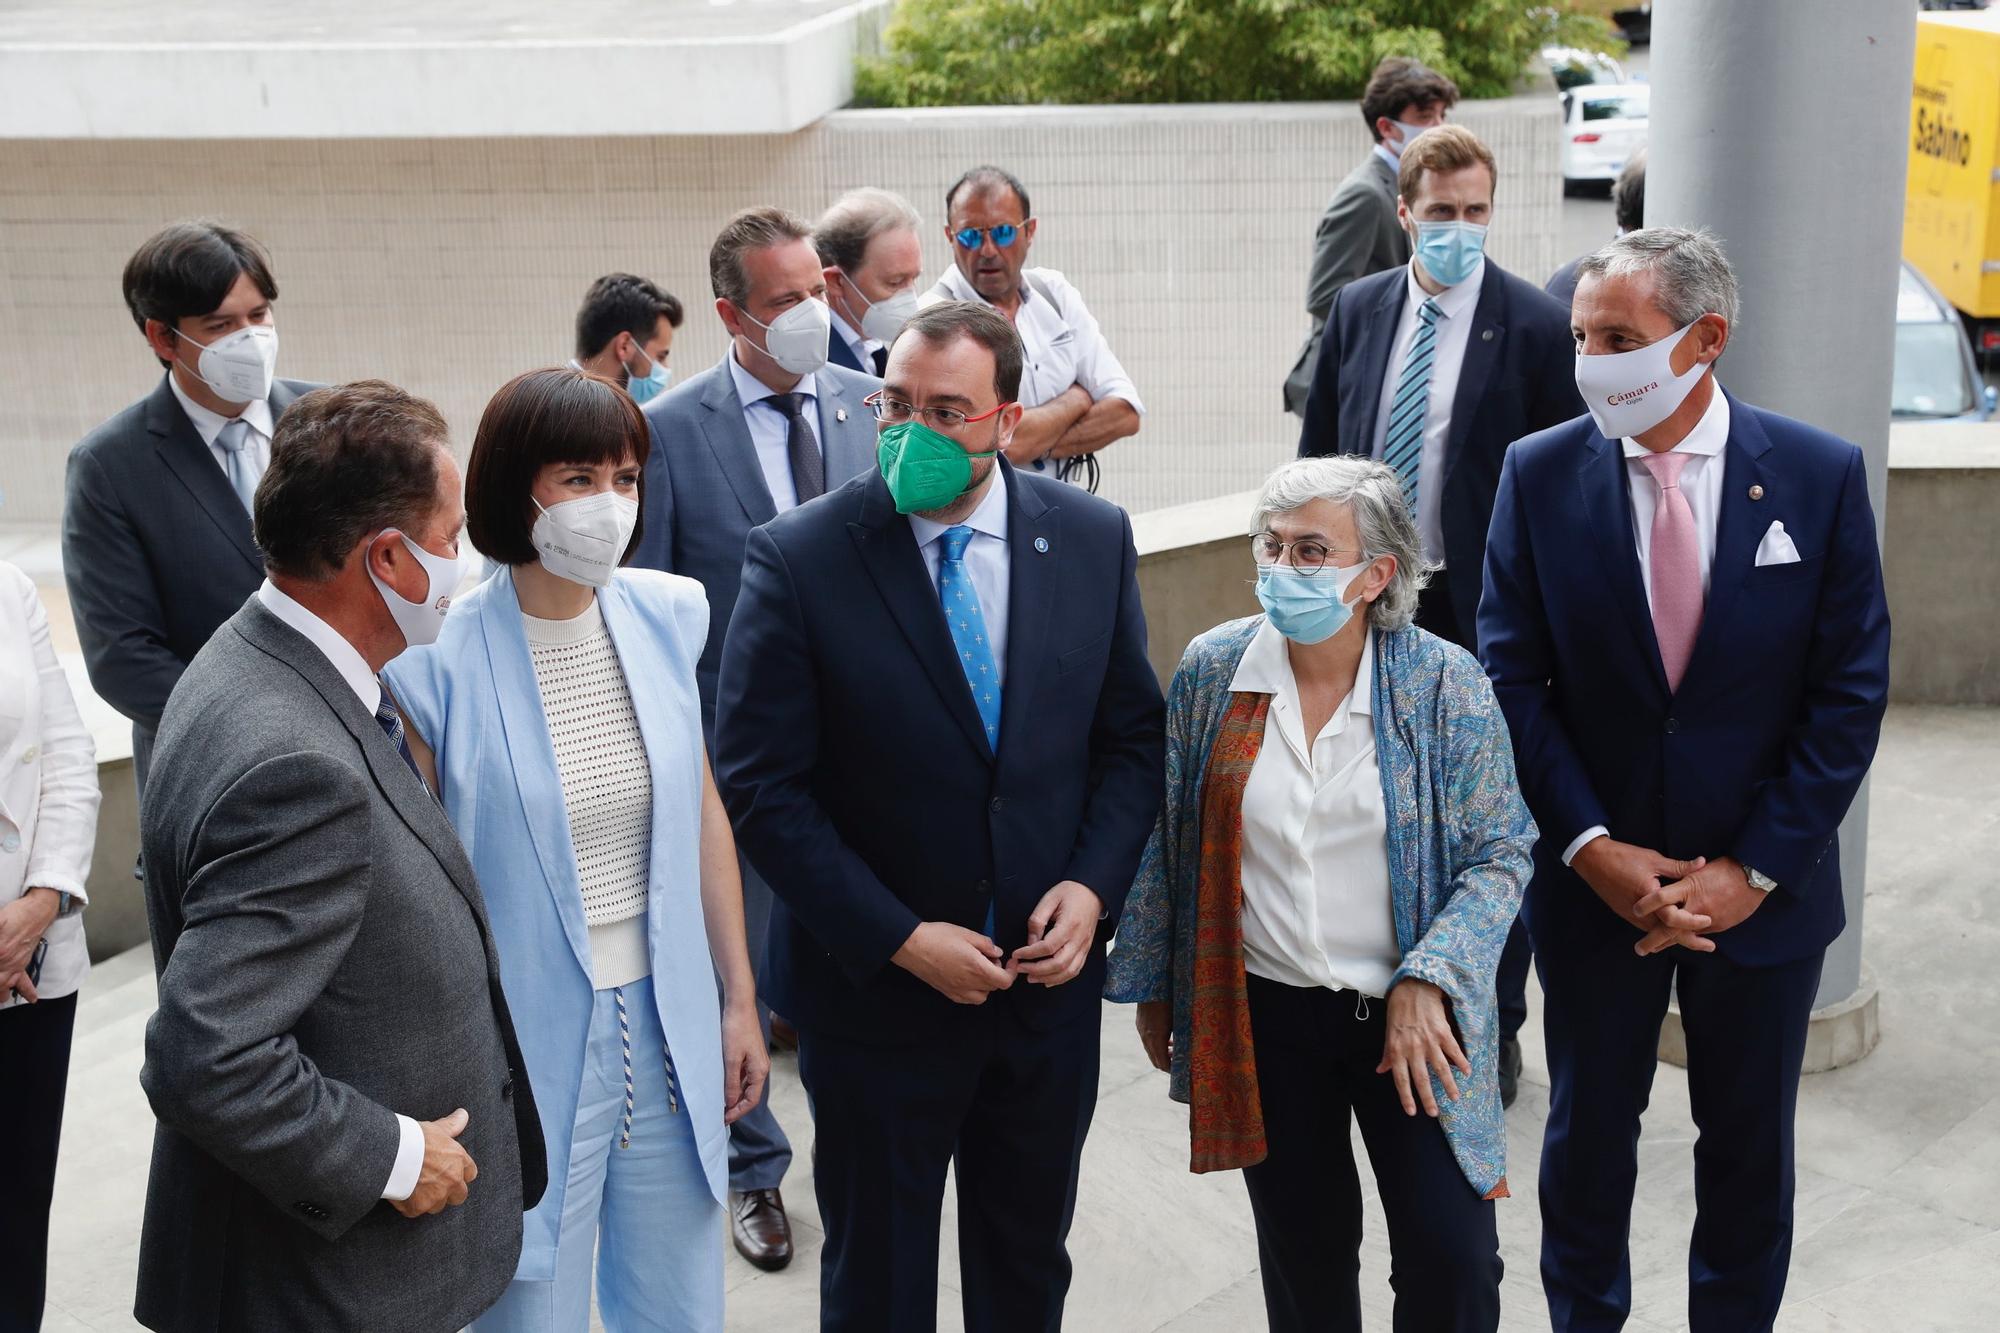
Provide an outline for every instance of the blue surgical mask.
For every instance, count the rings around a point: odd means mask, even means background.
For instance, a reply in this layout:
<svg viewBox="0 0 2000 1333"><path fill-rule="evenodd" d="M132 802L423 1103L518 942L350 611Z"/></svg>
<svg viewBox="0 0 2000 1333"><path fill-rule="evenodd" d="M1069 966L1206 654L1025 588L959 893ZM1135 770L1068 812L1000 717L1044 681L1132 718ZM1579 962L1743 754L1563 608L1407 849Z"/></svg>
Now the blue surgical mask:
<svg viewBox="0 0 2000 1333"><path fill-rule="evenodd" d="M663 362L653 361L650 373L645 376L631 375L629 366L627 370L629 377L626 389L635 403L642 405L666 390L671 380L672 372Z"/></svg>
<svg viewBox="0 0 2000 1333"><path fill-rule="evenodd" d="M1270 622L1284 637L1304 645L1313 645L1329 639L1346 626L1353 614L1353 607L1343 599L1348 588L1370 562L1366 560L1352 567L1343 569L1327 566L1312 574L1284 565L1259 566L1256 592Z"/></svg>
<svg viewBox="0 0 2000 1333"><path fill-rule="evenodd" d="M1482 258L1487 229L1485 225L1454 221L1417 221L1415 253L1427 273L1438 282L1447 286L1455 286L1467 280L1477 268Z"/></svg>

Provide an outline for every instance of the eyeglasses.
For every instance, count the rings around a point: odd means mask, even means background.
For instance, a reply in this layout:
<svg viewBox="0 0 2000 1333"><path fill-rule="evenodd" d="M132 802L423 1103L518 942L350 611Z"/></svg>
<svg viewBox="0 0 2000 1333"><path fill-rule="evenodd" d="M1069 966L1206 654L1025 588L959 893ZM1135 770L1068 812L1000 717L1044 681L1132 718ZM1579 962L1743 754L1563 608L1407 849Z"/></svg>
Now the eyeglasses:
<svg viewBox="0 0 2000 1333"><path fill-rule="evenodd" d="M934 430L950 432L964 425L989 419L1007 407L1013 405L1011 401L1000 403L988 411L973 416L953 407L918 408L911 404L884 396L884 391L877 390L862 401L872 410L877 420L885 424L900 424L919 417Z"/></svg>
<svg viewBox="0 0 2000 1333"><path fill-rule="evenodd" d="M983 239L989 237L995 246L1003 249L1011 247L1027 225L1025 220L1022 224L1002 224L989 228L965 227L955 232L953 238L959 247L968 251L979 249Z"/></svg>
<svg viewBox="0 0 2000 1333"><path fill-rule="evenodd" d="M1288 548L1292 555L1292 567L1307 575L1317 573L1330 556L1352 555L1365 558L1364 551L1346 551L1330 547L1316 540L1304 539L1293 542L1282 542L1271 532L1255 534L1251 539L1253 557L1259 566L1271 566L1277 564Z"/></svg>

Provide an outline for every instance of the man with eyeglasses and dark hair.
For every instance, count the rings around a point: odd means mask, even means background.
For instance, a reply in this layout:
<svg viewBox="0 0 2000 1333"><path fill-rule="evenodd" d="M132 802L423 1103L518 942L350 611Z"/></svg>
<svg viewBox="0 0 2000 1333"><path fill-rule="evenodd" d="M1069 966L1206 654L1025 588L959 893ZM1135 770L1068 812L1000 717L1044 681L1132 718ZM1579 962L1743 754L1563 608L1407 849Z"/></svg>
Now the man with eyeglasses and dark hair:
<svg viewBox="0 0 2000 1333"><path fill-rule="evenodd" d="M946 230L955 263L924 298L926 304L942 300L972 300L988 305L1012 321L1025 353L1019 400L1025 410L1006 456L1016 467L1097 488L1097 450L1138 431L1144 408L1131 379L1109 346L1097 321L1074 286L1057 270L1025 267L1037 228L1025 188L1013 174L992 165L967 171L946 193Z"/></svg>

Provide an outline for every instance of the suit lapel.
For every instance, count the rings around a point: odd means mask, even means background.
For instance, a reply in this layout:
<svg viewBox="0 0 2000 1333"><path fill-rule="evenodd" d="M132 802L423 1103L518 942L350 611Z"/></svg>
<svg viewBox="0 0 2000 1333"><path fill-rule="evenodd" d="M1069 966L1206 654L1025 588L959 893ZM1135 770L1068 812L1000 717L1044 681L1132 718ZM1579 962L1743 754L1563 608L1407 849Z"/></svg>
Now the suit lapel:
<svg viewBox="0 0 2000 1333"><path fill-rule="evenodd" d="M1004 754L1017 733L1034 725L1033 690L1038 678L1037 665L1046 661L1047 632L1065 552L1058 533L1061 508L1049 505L1020 482L1017 472L1007 474L1009 519L1008 536L1009 582L1008 638L1001 726L1001 749Z"/></svg>
<svg viewBox="0 0 2000 1333"><path fill-rule="evenodd" d="M262 558L255 545L250 516L207 445L202 440L164 377L148 401L147 423L161 459L187 489L240 554L261 572Z"/></svg>
<svg viewBox="0 0 2000 1333"><path fill-rule="evenodd" d="M823 372L816 376L820 435L825 463L825 484L829 492L875 467L876 434L872 413L861 401L861 395L835 375ZM844 346L844 341L835 333L834 340Z"/></svg>
<svg viewBox="0 0 2000 1333"><path fill-rule="evenodd" d="M1491 261L1487 260L1479 297L1471 314L1472 321L1453 404L1445 452L1443 481L1448 482L1453 464L1463 451L1464 443L1483 400L1488 382L1501 356L1506 330L1505 274Z"/></svg>
<svg viewBox="0 0 2000 1333"><path fill-rule="evenodd" d="M860 518L849 527L858 552L879 593L947 708L976 749L991 759L992 751L942 613L936 588L931 582L908 519L896 513L884 481L876 474L864 489ZM1003 700L1003 729L1007 711Z"/></svg>
<svg viewBox="0 0 2000 1333"><path fill-rule="evenodd" d="M1338 442L1339 452L1364 457L1373 456L1375 430L1381 407L1380 401L1406 295L1407 278L1401 276L1387 284L1368 323L1369 341L1357 365L1363 391L1358 401L1368 404L1367 411L1341 414L1341 434L1344 438Z"/></svg>
<svg viewBox="0 0 2000 1333"><path fill-rule="evenodd" d="M1610 585L1611 596L1624 614L1650 678L1664 697L1669 691L1638 560L1622 448L1592 428L1578 473L1582 510L1594 541L1600 569Z"/></svg>
<svg viewBox="0 0 2000 1333"><path fill-rule="evenodd" d="M555 793L555 799L522 800L530 838L564 933L586 976L593 973L580 893L567 892L576 883L575 858L558 769L511 574L503 569L493 575L494 585L479 606L480 626L495 685L505 742L518 792ZM633 691L635 704L644 691Z"/></svg>
<svg viewBox="0 0 2000 1333"><path fill-rule="evenodd" d="M1748 498L1751 487L1761 486L1760 495L1770 495L1774 489L1764 456L1772 449L1768 436L1741 401L1730 398L1730 429L1723 457L1724 470L1714 553L1702 623L1686 674L1692 679L1703 661L1715 653L1733 636L1728 623L1772 513L1771 507Z"/></svg>
<svg viewBox="0 0 2000 1333"><path fill-rule="evenodd" d="M483 937L489 934L486 914L476 877L460 842L441 807L340 674L316 647L264 608L254 594L233 622L250 643L295 670L318 694L358 744L379 791L414 835L425 844L475 915Z"/></svg>
<svg viewBox="0 0 2000 1333"><path fill-rule="evenodd" d="M728 362L731 353L725 352L724 359L713 368L711 380L700 399L705 412L701 422L703 437L753 527L761 526L776 516L775 504L758 463L755 447L744 419L744 407L735 389L733 375Z"/></svg>

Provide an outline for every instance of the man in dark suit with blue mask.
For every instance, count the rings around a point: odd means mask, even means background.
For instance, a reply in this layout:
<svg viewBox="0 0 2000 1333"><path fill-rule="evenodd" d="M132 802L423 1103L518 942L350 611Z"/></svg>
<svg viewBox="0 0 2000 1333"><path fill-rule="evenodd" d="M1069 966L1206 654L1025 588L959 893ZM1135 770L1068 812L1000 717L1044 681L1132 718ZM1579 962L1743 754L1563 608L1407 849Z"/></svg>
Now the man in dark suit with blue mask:
<svg viewBox="0 0 2000 1333"><path fill-rule="evenodd" d="M1772 1328L1785 1287L1792 1239L1794 1116L1806 1037L1825 949L1845 924L1837 830L1871 763L1888 694L1889 622L1862 454L1852 443L1725 395L1712 373L1737 321L1737 281L1720 248L1708 234L1658 227L1627 233L1582 263L1575 297L1576 379L1592 415L1519 441L1508 454L1493 515L1479 628L1483 659L1512 732L1521 786L1542 835L1524 908L1545 993L1551 1096L1540 1177L1543 1281L1556 1330L1617 1330L1632 1312L1628 1235L1640 1128L1670 994L1678 997L1697 1140L1688 1320L1695 1333Z"/></svg>
<svg viewBox="0 0 2000 1333"><path fill-rule="evenodd" d="M1410 264L1355 281L1339 291L1327 324L1305 413L1299 456L1352 454L1381 460L1401 473L1424 542L1425 560L1437 567L1420 597L1416 625L1469 650L1476 650L1474 626L1488 526L1503 457L1511 441L1582 414L1574 383L1567 309L1483 255L1493 208L1497 168L1490 150L1468 130L1448 124L1417 135L1400 153L1398 214L1414 245ZM1504 953L1497 982L1501 1031L1500 1080L1503 1104L1513 1104L1522 1060L1518 1033L1526 1018L1527 934L1517 925Z"/></svg>
<svg viewBox="0 0 2000 1333"><path fill-rule="evenodd" d="M1003 458L1020 413L1021 344L1005 317L976 302L942 302L915 315L889 349L877 470L751 533L739 601L725 646L717 725L718 778L743 847L776 894L768 982L772 1003L800 1026L800 1073L815 1106L816 1183L826 1234L821 1283L823 1330L924 1330L934 1327L941 1200L948 1167L957 1175L964 1324L969 1331L1058 1329L1071 1270L1065 1246L1096 1089L1104 953L1163 795L1163 702L1147 656L1130 522L1122 511L1075 488L1013 469Z"/></svg>
<svg viewBox="0 0 2000 1333"><path fill-rule="evenodd" d="M716 685L726 628L737 600L745 543L752 529L870 469L875 435L864 400L880 380L826 363L829 333L828 284L807 223L781 209L764 207L742 210L727 222L710 249L710 274L716 313L732 340L723 360L649 403L643 411L654 439L642 482L643 533L630 562L694 578L703 585L710 607L709 638L696 666L705 735L713 755ZM785 1268L794 1254L780 1187L792 1159L790 1143L768 1104L768 1087L763 1101L729 1128L732 1243L749 1262L768 1271ZM763 968L772 895L750 865L744 873L745 926L753 967Z"/></svg>
<svg viewBox="0 0 2000 1333"><path fill-rule="evenodd" d="M253 238L212 221L176 222L147 240L130 259L123 274L123 299L164 374L152 391L90 433L70 454L62 529L63 562L69 597L92 688L133 722L135 776L143 795L155 735L166 701L188 663L263 581L263 562L252 535L251 501L268 462L276 423L290 403L316 385L275 378L278 342L273 309L279 291L267 255Z"/></svg>

